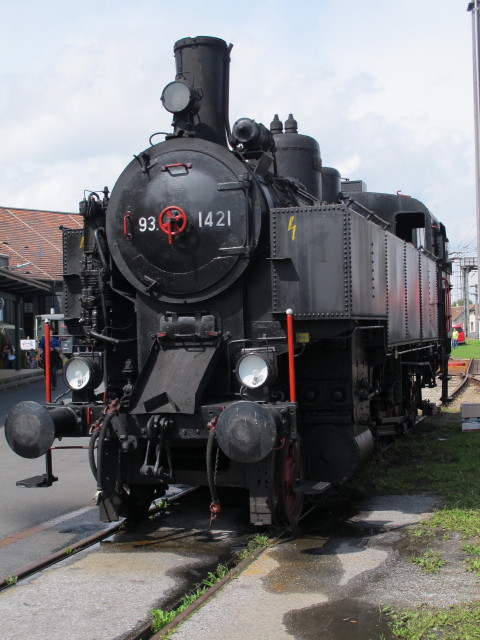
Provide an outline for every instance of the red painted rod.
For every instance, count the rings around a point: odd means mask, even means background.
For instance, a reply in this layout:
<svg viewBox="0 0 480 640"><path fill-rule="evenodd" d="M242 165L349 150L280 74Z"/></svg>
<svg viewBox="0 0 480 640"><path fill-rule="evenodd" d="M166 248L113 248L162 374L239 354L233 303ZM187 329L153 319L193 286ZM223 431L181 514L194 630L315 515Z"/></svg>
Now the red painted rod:
<svg viewBox="0 0 480 640"><path fill-rule="evenodd" d="M44 333L44 355L45 377L45 390L46 402L49 403L51 402L51 381L50 358L50 325L48 320L49 319L45 320Z"/></svg>
<svg viewBox="0 0 480 640"><path fill-rule="evenodd" d="M288 355L289 380L290 402L296 402L295 368L294 359L294 343L293 320L293 309L286 309L287 327L287 333Z"/></svg>

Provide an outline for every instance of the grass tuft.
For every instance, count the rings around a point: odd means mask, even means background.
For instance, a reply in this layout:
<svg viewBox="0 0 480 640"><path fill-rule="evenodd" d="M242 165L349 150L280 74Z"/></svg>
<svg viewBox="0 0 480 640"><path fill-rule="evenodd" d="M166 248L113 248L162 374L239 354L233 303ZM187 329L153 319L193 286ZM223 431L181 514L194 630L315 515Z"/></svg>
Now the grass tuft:
<svg viewBox="0 0 480 640"><path fill-rule="evenodd" d="M467 571L475 573L480 578L480 544L469 544L462 547L462 550L470 556L466 558L465 562Z"/></svg>
<svg viewBox="0 0 480 640"><path fill-rule="evenodd" d="M249 540L246 547L241 551L236 554L236 558L240 561L246 558L258 548L267 548L271 545L269 535L256 534Z"/></svg>
<svg viewBox="0 0 480 640"><path fill-rule="evenodd" d="M480 640L480 601L476 601L461 605L453 605L446 609L437 607L428 608L424 605L397 613L388 608L383 611L390 617L391 628L397 638L413 640L433 640L441 638L443 640Z"/></svg>
<svg viewBox="0 0 480 640"><path fill-rule="evenodd" d="M445 563L442 559L439 553L435 550L429 549L419 556L415 556L411 558L411 562L417 565L425 571L425 572L430 573L439 571L441 567L445 565Z"/></svg>
<svg viewBox="0 0 480 640"><path fill-rule="evenodd" d="M460 532L464 538L468 538L475 537L480 535L480 509L472 509L450 508L445 506L441 509L435 511L428 521L423 522L425 527L432 528L439 530L454 531Z"/></svg>
<svg viewBox="0 0 480 640"><path fill-rule="evenodd" d="M207 578L203 580L201 584L192 592L183 597L177 607L171 610L155 609L151 611L152 617L152 629L155 634L168 624L178 615L186 609L201 596L212 586L221 580L228 572L227 566L223 564L219 564L215 572L209 572Z"/></svg>

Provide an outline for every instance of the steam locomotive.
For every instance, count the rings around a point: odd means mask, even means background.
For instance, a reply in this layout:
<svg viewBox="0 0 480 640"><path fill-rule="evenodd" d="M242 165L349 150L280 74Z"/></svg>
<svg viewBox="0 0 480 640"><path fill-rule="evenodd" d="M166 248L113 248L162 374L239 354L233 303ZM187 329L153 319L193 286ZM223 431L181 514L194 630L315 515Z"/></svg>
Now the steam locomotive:
<svg viewBox="0 0 480 640"><path fill-rule="evenodd" d="M44 406L28 401L15 405L6 419L6 439L15 453L28 458L47 456L46 474L22 483L28 487L52 484L51 448L55 439L67 436L90 437L89 458L97 483L96 499L102 520L144 518L153 499L164 494L170 483L210 486L212 518L220 512L219 487L239 487L248 491L252 524L295 524L301 515L305 496L318 494L351 478L372 452L413 425L422 403L422 388L436 386L438 377L446 398L449 340L449 266L446 230L421 202L411 197L369 192L362 181L342 181L338 170L323 166L317 141L301 133L292 114L283 125L276 114L269 128L248 117L240 118L230 130L228 119L230 47L222 39L204 36L179 40L174 47L176 78L164 88L160 101L173 118L173 132L140 153L125 168L111 192L92 193L80 203L84 229L64 229L64 309L67 328L85 347L64 366L64 380L72 391L71 401L47 402Z"/></svg>

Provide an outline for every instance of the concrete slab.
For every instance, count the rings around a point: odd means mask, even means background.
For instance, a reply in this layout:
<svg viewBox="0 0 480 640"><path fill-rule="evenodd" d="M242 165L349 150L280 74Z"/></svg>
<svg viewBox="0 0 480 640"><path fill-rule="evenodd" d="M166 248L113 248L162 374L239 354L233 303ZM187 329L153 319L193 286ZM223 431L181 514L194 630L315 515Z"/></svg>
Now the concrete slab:
<svg viewBox="0 0 480 640"><path fill-rule="evenodd" d="M2 622L2 636L9 639L62 640L109 640L119 637L145 623L149 610L156 606L178 588L176 573L180 565L183 571L202 567L206 559L186 558L173 553L125 552L121 553L84 553L60 566L43 572L41 576L22 583L0 594L0 618ZM206 558L214 563L215 557Z"/></svg>
<svg viewBox="0 0 480 640"><path fill-rule="evenodd" d="M415 524L427 518L434 508L441 504L441 498L437 496L395 495L391 496L378 496L356 503L357 513L347 521L360 529L370 531L385 531L404 527Z"/></svg>

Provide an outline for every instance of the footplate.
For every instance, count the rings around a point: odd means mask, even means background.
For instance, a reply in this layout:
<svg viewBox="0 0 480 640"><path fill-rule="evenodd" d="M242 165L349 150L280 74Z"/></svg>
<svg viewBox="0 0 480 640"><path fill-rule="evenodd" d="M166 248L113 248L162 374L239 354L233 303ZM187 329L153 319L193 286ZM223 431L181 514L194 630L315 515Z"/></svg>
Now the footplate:
<svg viewBox="0 0 480 640"><path fill-rule="evenodd" d="M303 493L306 495L317 495L323 493L332 487L331 482L315 481L297 481L294 486L294 491Z"/></svg>
<svg viewBox="0 0 480 640"><path fill-rule="evenodd" d="M51 475L44 474L35 476L22 480L16 482L16 486L24 488L36 488L47 487L52 486L53 482L57 481L58 478Z"/></svg>
<svg viewBox="0 0 480 640"><path fill-rule="evenodd" d="M35 476L22 480L16 482L16 486L24 488L41 488L48 487L52 486L53 482L57 481L59 478L53 475L52 462L52 453L49 449L45 455L45 461L46 473L39 475Z"/></svg>

